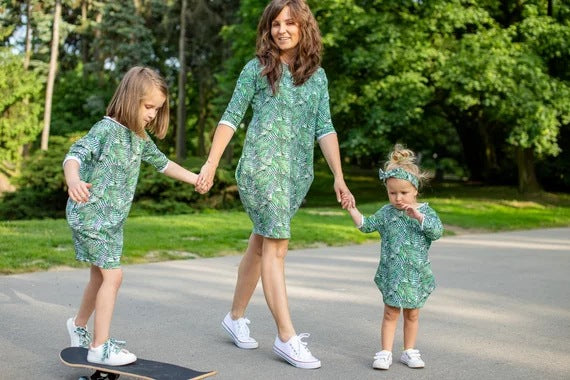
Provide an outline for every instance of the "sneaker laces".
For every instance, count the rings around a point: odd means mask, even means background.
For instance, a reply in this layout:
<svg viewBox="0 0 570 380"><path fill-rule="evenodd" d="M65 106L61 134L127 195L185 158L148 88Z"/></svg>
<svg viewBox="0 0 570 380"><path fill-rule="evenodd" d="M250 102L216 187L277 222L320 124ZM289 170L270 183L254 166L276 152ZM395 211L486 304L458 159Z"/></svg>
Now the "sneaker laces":
<svg viewBox="0 0 570 380"><path fill-rule="evenodd" d="M89 345L91 343L92 339L92 334L85 328L76 326L74 333L78 335L79 337L79 342L81 346L85 347Z"/></svg>
<svg viewBox="0 0 570 380"><path fill-rule="evenodd" d="M104 343L103 348L103 354L102 356L103 360L107 360L112 352L117 353L122 352L120 351L125 351L125 353L129 353L128 352L124 347L126 345L126 341L121 341L111 338L110 338Z"/></svg>
<svg viewBox="0 0 570 380"><path fill-rule="evenodd" d="M312 355L310 351L307 346L307 342L302 341L302 339L307 338L311 335L308 333L302 333L298 335L297 334L296 339L292 339L291 345L295 352L302 357L312 357Z"/></svg>
<svg viewBox="0 0 570 380"><path fill-rule="evenodd" d="M237 326L237 331L236 331L239 338L249 338L250 331L247 325L250 324L250 320L244 317L242 317L235 321L235 323Z"/></svg>

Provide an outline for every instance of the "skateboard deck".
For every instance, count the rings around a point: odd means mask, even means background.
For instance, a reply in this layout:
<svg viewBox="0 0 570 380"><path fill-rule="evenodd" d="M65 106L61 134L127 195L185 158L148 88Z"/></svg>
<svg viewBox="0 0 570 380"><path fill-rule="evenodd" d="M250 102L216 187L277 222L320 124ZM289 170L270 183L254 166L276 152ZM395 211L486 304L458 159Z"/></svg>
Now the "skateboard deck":
<svg viewBox="0 0 570 380"><path fill-rule="evenodd" d="M87 362L87 349L79 347L69 347L62 350L60 354L61 361L68 366L92 369L101 373L104 373L129 376L140 379L173 380L203 379L215 375L216 371L203 372L172 364L138 358L135 362L127 365L119 366L111 366L100 364Z"/></svg>

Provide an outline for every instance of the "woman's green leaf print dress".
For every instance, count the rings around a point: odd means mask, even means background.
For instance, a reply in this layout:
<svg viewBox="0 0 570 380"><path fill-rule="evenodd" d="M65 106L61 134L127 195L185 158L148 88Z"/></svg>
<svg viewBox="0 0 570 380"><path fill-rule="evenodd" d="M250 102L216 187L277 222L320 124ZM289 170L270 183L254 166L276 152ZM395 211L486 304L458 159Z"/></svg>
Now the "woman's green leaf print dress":
<svg viewBox="0 0 570 380"><path fill-rule="evenodd" d="M162 172L167 169L168 159L156 146L150 138L143 139L135 133L109 117L96 123L87 134L72 145L64 161L74 159L80 163L80 179L92 185L88 202L79 204L68 198L66 210L67 221L72 231L77 260L88 262L104 269L119 268L123 242L123 225L129 213L139 175L141 160L149 163Z"/></svg>
<svg viewBox="0 0 570 380"><path fill-rule="evenodd" d="M435 280L431 268L428 253L432 241L439 239L442 235L443 229L442 223L436 213L427 203L423 203L417 208L425 217L422 225L416 220L406 215L405 211L399 210L390 204L383 207L370 217L364 217L360 230L367 233L377 231L381 234L381 253L380 262L374 280L383 296L384 303L394 307L412 309L422 307L430 294L435 288Z"/></svg>
<svg viewBox="0 0 570 380"><path fill-rule="evenodd" d="M324 70L320 67L303 85L295 86L287 65L283 65L283 73L277 94L273 95L266 77L261 75L262 66L256 57L247 63L240 75L231 100L219 123L237 129L250 103L253 110L253 117L247 129L243 151L236 170L236 177L241 201L246 211L254 224L253 233L270 238L290 239L290 222L306 195L313 180L313 155L315 139L319 139L330 133L336 133L331 122L327 79Z"/></svg>

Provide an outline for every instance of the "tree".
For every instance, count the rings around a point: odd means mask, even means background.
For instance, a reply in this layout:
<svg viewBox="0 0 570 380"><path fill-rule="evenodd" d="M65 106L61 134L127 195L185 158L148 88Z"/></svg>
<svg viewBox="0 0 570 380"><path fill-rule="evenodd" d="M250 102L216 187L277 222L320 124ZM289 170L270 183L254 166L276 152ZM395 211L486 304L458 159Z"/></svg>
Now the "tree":
<svg viewBox="0 0 570 380"><path fill-rule="evenodd" d="M186 86L186 77L187 73L186 68L186 52L185 48L186 44L186 16L187 0L181 0L180 21L179 54L178 96L177 118L176 141L176 157L178 161L185 159L187 154L186 141L186 109L185 98Z"/></svg>
<svg viewBox="0 0 570 380"><path fill-rule="evenodd" d="M53 35L51 47L51 52L46 90L44 113L44 123L41 140L41 150L47 150L50 130L52 101L53 90L57 68L59 45L59 27L61 15L61 0L56 0L53 21Z"/></svg>
<svg viewBox="0 0 570 380"><path fill-rule="evenodd" d="M21 149L22 145L32 142L41 130L40 116L41 108L39 98L42 87L38 74L33 71L25 70L23 66L23 56L15 55L7 48L0 48L0 91L3 95L0 100L0 174L9 177L13 176L17 171L22 158Z"/></svg>

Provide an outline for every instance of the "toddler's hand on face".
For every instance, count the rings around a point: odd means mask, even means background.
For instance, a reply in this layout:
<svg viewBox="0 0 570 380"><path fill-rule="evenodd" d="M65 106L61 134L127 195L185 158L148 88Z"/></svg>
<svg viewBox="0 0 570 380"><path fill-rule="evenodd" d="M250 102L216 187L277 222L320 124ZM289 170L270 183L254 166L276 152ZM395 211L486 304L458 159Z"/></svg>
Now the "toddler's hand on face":
<svg viewBox="0 0 570 380"><path fill-rule="evenodd" d="M407 204L403 204L402 207L403 211L404 209L406 213L409 217L416 219L421 222L422 218L423 218L423 214L420 213L416 208L411 205Z"/></svg>

